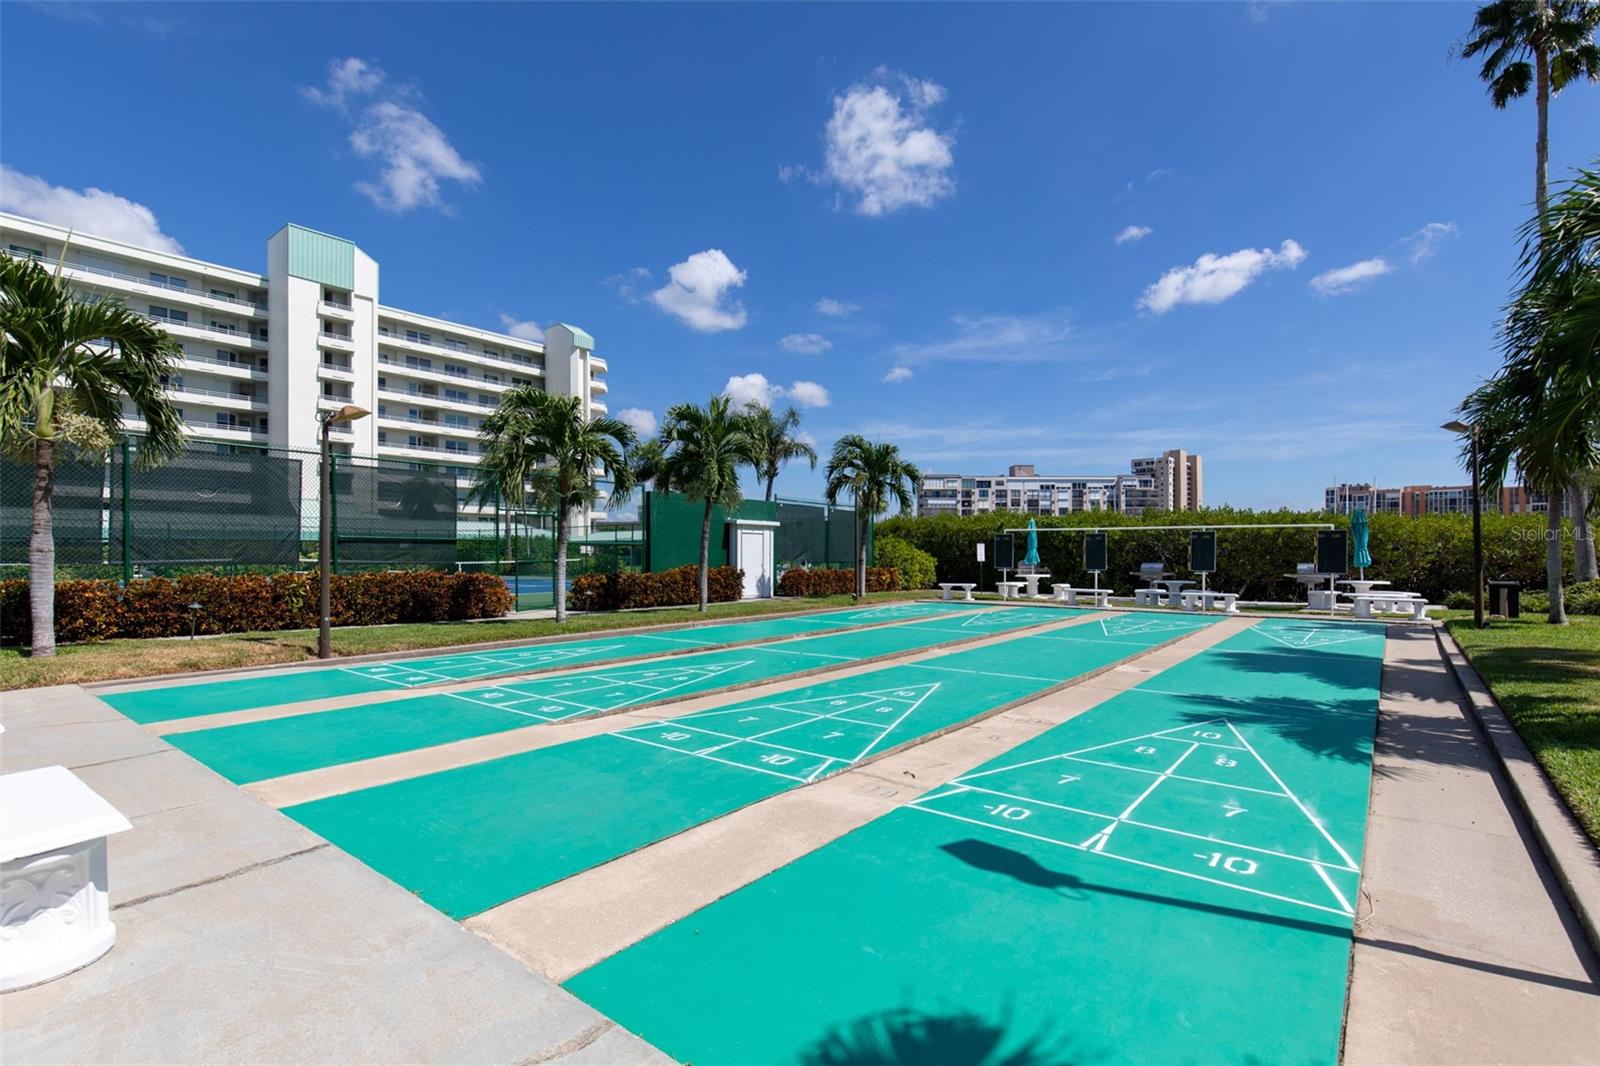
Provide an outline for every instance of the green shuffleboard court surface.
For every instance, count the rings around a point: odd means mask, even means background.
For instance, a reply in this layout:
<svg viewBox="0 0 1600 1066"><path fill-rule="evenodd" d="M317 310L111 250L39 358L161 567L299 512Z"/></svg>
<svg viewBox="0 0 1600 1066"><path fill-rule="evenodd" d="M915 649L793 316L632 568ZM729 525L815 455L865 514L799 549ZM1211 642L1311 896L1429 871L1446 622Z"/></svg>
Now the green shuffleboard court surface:
<svg viewBox="0 0 1600 1066"><path fill-rule="evenodd" d="M255 677L152 688L101 696L105 702L132 720L142 724L373 692L401 689L602 662L661 655L667 651L780 639L845 628L971 611L982 605L957 602L921 601L818 614L812 613L676 629L657 633L593 634L564 641L424 658L407 658L287 672L271 672Z"/></svg>
<svg viewBox="0 0 1600 1066"><path fill-rule="evenodd" d="M944 730L1211 623L1207 619L1127 614L1046 633L1017 635L991 646L955 651L922 663L894 665L753 700L285 808L285 813L454 918L462 919L762 799L830 775L904 743Z"/></svg>
<svg viewBox="0 0 1600 1066"><path fill-rule="evenodd" d="M640 704L686 698L705 691L762 682L818 668L842 667L864 659L912 652L1020 628L1064 621L1085 611L1047 607L1018 607L936 617L905 625L848 630L800 639L675 657L667 661L531 679L458 693L441 693L172 735L166 740L234 782L242 784L550 722L616 711Z"/></svg>
<svg viewBox="0 0 1600 1066"><path fill-rule="evenodd" d="M1382 627L1269 619L702 909L569 980L566 988L676 1059L704 1066L737 1063L1337 1062L1364 829L1384 637Z"/></svg>

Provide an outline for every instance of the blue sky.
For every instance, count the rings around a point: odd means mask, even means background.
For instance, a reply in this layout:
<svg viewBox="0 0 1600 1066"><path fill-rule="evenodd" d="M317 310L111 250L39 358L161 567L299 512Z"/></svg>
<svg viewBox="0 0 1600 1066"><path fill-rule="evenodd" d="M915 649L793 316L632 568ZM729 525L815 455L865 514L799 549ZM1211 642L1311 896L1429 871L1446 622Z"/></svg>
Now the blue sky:
<svg viewBox="0 0 1600 1066"><path fill-rule="evenodd" d="M1025 461L1048 473L1120 473L1130 457L1179 446L1205 455L1208 503L1313 506L1334 481L1459 482L1454 443L1436 427L1495 360L1493 324L1510 282L1516 230L1532 198L1532 102L1494 111L1471 65L1448 57L1474 8L1457 4L801 5L6 5L0 56L0 202L155 234L199 258L263 269L267 236L289 220L351 238L382 264L383 302L490 327L533 329L561 319L588 328L611 365L611 408L653 413L728 389L798 405L820 449L852 430L894 441L927 471L995 471ZM1600 148L1596 88L1568 91L1552 106L1552 177ZM822 478L800 466L779 480L786 495L818 495Z"/></svg>

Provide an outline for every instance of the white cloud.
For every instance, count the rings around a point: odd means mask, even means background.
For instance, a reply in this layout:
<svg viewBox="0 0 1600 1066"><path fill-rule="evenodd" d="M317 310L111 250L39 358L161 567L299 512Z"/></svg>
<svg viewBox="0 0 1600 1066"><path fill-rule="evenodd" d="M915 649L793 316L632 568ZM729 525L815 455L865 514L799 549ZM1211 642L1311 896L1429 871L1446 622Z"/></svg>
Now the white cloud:
<svg viewBox="0 0 1600 1066"><path fill-rule="evenodd" d="M739 405L754 403L770 406L785 398L800 406L823 407L830 405L831 398L827 390L817 383L803 380L797 381L787 389L780 385L770 381L760 372L729 377L722 393Z"/></svg>
<svg viewBox="0 0 1600 1066"><path fill-rule="evenodd" d="M544 341L544 329L535 321L519 321L512 316L502 312L499 316L505 332L511 336L530 341L539 342Z"/></svg>
<svg viewBox="0 0 1600 1066"><path fill-rule="evenodd" d="M909 380L913 377L913 372L909 367L902 365L896 365L889 370L885 375L883 379L884 383L902 383Z"/></svg>
<svg viewBox="0 0 1600 1066"><path fill-rule="evenodd" d="M1114 239L1114 243L1118 245L1131 242L1136 242L1151 234L1153 230L1149 227L1136 225L1129 225L1119 232Z"/></svg>
<svg viewBox="0 0 1600 1066"><path fill-rule="evenodd" d="M1458 231L1454 223L1446 222L1431 222L1402 240L1412 265L1416 265L1433 255L1437 249L1438 244L1448 237L1454 236Z"/></svg>
<svg viewBox="0 0 1600 1066"><path fill-rule="evenodd" d="M669 283L650 295L655 304L693 329L702 332L718 332L742 328L747 323L747 314L739 302L727 299L729 292L745 283L747 273L738 269L721 249L710 249L692 255L669 269Z"/></svg>
<svg viewBox="0 0 1600 1066"><path fill-rule="evenodd" d="M1370 280L1392 272L1393 268L1383 257L1376 257L1324 272L1311 279L1310 286L1322 295L1341 295L1349 292Z"/></svg>
<svg viewBox="0 0 1600 1066"><path fill-rule="evenodd" d="M657 431L658 421L652 410L634 407L627 407L617 411L615 417L628 425L642 438L650 437Z"/></svg>
<svg viewBox="0 0 1600 1066"><path fill-rule="evenodd" d="M302 87L301 94L319 105L340 111L352 122L349 143L356 155L378 162L377 179L357 182L354 187L382 210L402 213L422 206L449 210L443 199L442 182L453 181L470 188L482 183L479 167L461 156L444 132L414 105L415 92L407 88L391 88L383 71L355 57L331 61L326 88Z"/></svg>
<svg viewBox="0 0 1600 1066"><path fill-rule="evenodd" d="M1203 254L1192 265L1172 268L1145 290L1137 305L1162 315L1181 304L1217 304L1239 293L1265 271L1296 268L1306 257L1306 251L1294 240L1284 240L1278 249L1244 249L1225 255Z"/></svg>
<svg viewBox="0 0 1600 1066"><path fill-rule="evenodd" d="M819 384L811 381L797 380L787 391L788 398L800 406L815 407L825 407L830 404L831 398L827 390Z"/></svg>
<svg viewBox="0 0 1600 1066"><path fill-rule="evenodd" d="M789 334L780 339L779 346L787 351L800 354L820 354L830 349L833 345L829 339L817 332Z"/></svg>
<svg viewBox="0 0 1600 1066"><path fill-rule="evenodd" d="M955 315L951 320L954 330L952 335L939 340L895 345L890 351L898 364L905 365L936 361L962 361L992 363L1038 362L1064 358L1070 355L1071 328L1065 316L1057 314L1027 316L999 314Z"/></svg>
<svg viewBox="0 0 1600 1066"><path fill-rule="evenodd" d="M952 136L929 125L928 112L944 100L947 92L935 82L901 76L898 86L891 84L887 71L879 70L871 82L858 83L834 99L834 109L826 129L825 173L818 180L832 181L854 196L856 213L875 217L911 206L928 207L954 192Z"/></svg>
<svg viewBox="0 0 1600 1066"><path fill-rule="evenodd" d="M184 251L179 242L161 232L156 216L148 207L96 187L88 187L81 191L52 185L43 179L0 164L0 210L69 228L82 233L179 255Z"/></svg>
<svg viewBox="0 0 1600 1066"><path fill-rule="evenodd" d="M845 317L859 310L859 305L826 297L822 297L816 302L815 309L821 314L832 317Z"/></svg>

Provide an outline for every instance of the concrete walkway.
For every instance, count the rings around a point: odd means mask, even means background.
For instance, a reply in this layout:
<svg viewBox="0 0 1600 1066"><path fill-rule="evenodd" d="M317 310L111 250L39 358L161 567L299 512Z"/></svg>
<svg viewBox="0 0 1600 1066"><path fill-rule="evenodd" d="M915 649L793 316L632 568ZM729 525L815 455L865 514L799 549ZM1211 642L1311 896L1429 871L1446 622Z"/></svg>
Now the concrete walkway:
<svg viewBox="0 0 1600 1066"><path fill-rule="evenodd" d="M1343 1057L1350 1066L1402 1063L1600 1063L1600 990L1596 958L1532 835L1511 803L1490 752L1462 706L1462 692L1442 659L1430 627L1392 627L1387 642L1368 832Z"/></svg>
<svg viewBox="0 0 1600 1066"><path fill-rule="evenodd" d="M6 1063L459 1062L663 1063L671 1060L382 877L218 777L75 686L5 693L0 770L11 772L60 763L69 767L132 820L134 829L111 838L111 891L119 944L101 960L74 975L0 997L0 1056Z"/></svg>

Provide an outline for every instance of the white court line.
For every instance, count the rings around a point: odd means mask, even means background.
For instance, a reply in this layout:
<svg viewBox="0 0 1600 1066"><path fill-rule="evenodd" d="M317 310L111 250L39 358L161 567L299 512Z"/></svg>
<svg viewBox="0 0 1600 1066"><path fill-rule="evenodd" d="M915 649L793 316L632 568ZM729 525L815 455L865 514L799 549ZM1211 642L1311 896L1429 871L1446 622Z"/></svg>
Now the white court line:
<svg viewBox="0 0 1600 1066"><path fill-rule="evenodd" d="M682 755L688 755L741 769L773 776L803 784L807 783L803 778L770 770L745 765L704 753L687 751L618 732L604 735L612 736L673 752Z"/></svg>
<svg viewBox="0 0 1600 1066"><path fill-rule="evenodd" d="M1171 776L1172 772L1188 758L1200 745L1192 743L1189 748L1182 754L1142 793L1117 817L1118 822L1124 820L1153 792Z"/></svg>
<svg viewBox="0 0 1600 1066"><path fill-rule="evenodd" d="M1321 865L1314 865L1314 868L1327 887L1345 910L1353 914L1353 907L1328 875Z"/></svg>
<svg viewBox="0 0 1600 1066"><path fill-rule="evenodd" d="M759 646L755 646L745 650L758 651L779 654L795 655L848 662L858 661L858 656L836 655L822 653L798 651L791 648Z"/></svg>
<svg viewBox="0 0 1600 1066"><path fill-rule="evenodd" d="M964 792L974 792L1012 800L1021 803L1029 803L1097 818L1112 819L1139 828L1206 842L1226 845L1260 854L1320 867L1359 874L1357 868L1338 865L1314 858L1296 855L1257 845L1253 845L1230 839L1195 833L1127 818L1122 818L1102 812L1044 800L1034 796L1016 794L988 788L963 785L956 781L949 791L925 795L913 803L924 804Z"/></svg>
<svg viewBox="0 0 1600 1066"><path fill-rule="evenodd" d="M635 636L648 639L694 645L694 646L712 648L723 642L717 641L707 641L703 639L674 637L660 634L640 633Z"/></svg>
<svg viewBox="0 0 1600 1066"><path fill-rule="evenodd" d="M1358 709L1337 706L1335 701L1304 700L1296 703L1289 699L1278 699L1270 697L1244 697L1200 692L1193 690L1174 690L1150 687L1140 684L1129 691L1179 697L1199 698L1207 701L1222 700L1245 708L1262 704L1301 709L1308 703L1318 703L1318 713L1341 714L1366 714Z"/></svg>
<svg viewBox="0 0 1600 1066"><path fill-rule="evenodd" d="M936 684L930 687L897 718L882 729L878 737L873 740L850 761L851 765L859 762L875 747L882 742L928 699L940 687Z"/></svg>
<svg viewBox="0 0 1600 1066"><path fill-rule="evenodd" d="M527 714L548 721L558 721L573 717L573 713L557 718L552 718L532 712L520 710L515 707L482 700L465 694L445 693L451 697L478 705L520 714ZM599 713L608 709L551 696L549 697L527 697L515 703L535 702L556 703L572 708L574 713Z"/></svg>
<svg viewBox="0 0 1600 1066"><path fill-rule="evenodd" d="M1053 754L1047 756L1023 762L965 775L956 778L952 783L963 783L970 780L1016 769L1024 768L1041 763L1062 759L1067 757L1061 754Z"/></svg>
<svg viewBox="0 0 1600 1066"><path fill-rule="evenodd" d="M810 723L804 722L796 723L744 737L688 726L677 726L671 719L660 722L619 731L615 735L623 736L636 731L657 731L663 729L680 729L712 737L724 738L727 742L707 748L684 753L698 755L731 747L747 742L784 751L816 758L837 761L837 757L799 748L755 739Z"/></svg>
<svg viewBox="0 0 1600 1066"><path fill-rule="evenodd" d="M1081 844L1074 844L971 818L913 804L904 809L915 810L1063 847L1181 876L1200 881L1344 917L1351 917L1351 912L1243 886L1100 850L1093 850Z"/></svg>
<svg viewBox="0 0 1600 1066"><path fill-rule="evenodd" d="M1354 867L1358 864L1335 839L1299 798L1291 791L1276 773L1230 722L1228 727L1257 761L1268 773L1290 799L1333 847L1348 866Z"/></svg>

